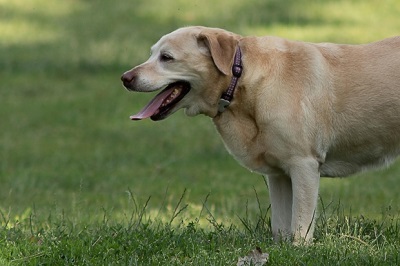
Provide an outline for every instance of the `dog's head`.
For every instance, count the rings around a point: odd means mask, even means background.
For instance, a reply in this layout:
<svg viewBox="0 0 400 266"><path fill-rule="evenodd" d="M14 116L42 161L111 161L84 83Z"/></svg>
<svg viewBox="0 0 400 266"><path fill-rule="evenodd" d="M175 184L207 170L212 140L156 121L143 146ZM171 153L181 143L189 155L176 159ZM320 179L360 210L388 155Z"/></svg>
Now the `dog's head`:
<svg viewBox="0 0 400 266"><path fill-rule="evenodd" d="M128 90L142 92L162 91L136 115L131 116L131 120L139 120L149 117L153 120L162 120L179 109L184 107L187 115L193 116L201 113L213 117L217 114L219 98L230 82L232 66L235 52L240 36L220 29L200 27L188 27L182 28L162 37L151 49L151 56L146 62L124 73L121 78L124 85Z"/></svg>

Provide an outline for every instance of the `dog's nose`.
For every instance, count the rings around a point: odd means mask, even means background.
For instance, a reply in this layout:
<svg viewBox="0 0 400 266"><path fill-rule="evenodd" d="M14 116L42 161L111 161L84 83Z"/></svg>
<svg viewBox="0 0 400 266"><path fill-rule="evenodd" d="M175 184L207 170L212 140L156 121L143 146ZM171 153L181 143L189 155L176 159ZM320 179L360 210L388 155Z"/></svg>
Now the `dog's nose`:
<svg viewBox="0 0 400 266"><path fill-rule="evenodd" d="M121 81L122 81L124 86L128 89L131 89L132 85L132 81L134 80L134 73L133 75L132 71L128 71L124 73L121 77Z"/></svg>

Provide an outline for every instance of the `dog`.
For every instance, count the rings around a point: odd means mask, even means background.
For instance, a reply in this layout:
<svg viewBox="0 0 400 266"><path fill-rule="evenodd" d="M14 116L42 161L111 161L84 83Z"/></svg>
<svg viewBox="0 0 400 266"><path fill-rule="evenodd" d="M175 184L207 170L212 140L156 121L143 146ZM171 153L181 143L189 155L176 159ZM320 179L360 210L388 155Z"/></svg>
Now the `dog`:
<svg viewBox="0 0 400 266"><path fill-rule="evenodd" d="M288 240L296 243L312 241L316 214L320 177L344 177L369 168L389 164L400 154L400 36L368 44L356 45L345 45L326 43L314 44L269 36L261 37L245 37L222 29L193 26L178 29L162 37L151 49L151 55L146 62L124 73L121 78L124 86L130 91L143 92L162 91L137 114L131 116L132 121L150 118L155 121L164 119L182 107L189 116L201 114L211 117L227 149L240 164L252 171L267 177L271 206L271 224L274 241Z"/></svg>

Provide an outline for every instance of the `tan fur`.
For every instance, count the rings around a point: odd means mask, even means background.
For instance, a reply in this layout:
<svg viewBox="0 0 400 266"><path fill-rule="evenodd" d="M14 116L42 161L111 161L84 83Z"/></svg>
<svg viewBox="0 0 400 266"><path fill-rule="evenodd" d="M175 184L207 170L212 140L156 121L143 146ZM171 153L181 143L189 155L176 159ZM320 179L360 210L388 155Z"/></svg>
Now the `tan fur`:
<svg viewBox="0 0 400 266"><path fill-rule="evenodd" d="M244 37L219 29L200 27L181 28L163 37L152 47L152 56L143 64L125 73L131 80L130 89L138 91L152 91L161 89L170 83L179 80L190 82L192 89L175 107L174 111L184 108L189 116L204 114L212 118L228 150L242 165L255 172L268 176L268 181L272 210L272 228L275 239L294 237L295 242L312 239L320 176L346 176L367 168L388 163L400 154L400 37L394 37L379 42L363 45L317 44L293 41L275 37ZM244 70L231 104L225 112L219 114L217 110L218 100L229 85L234 55L237 46L241 46ZM174 62L166 64L159 61L160 53L166 51L174 56Z"/></svg>

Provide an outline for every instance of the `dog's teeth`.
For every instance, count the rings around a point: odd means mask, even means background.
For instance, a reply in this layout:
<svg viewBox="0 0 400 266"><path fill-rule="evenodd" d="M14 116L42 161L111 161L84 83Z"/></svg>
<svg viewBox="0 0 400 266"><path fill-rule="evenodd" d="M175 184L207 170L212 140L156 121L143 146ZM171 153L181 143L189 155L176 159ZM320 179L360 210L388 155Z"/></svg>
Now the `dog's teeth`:
<svg viewBox="0 0 400 266"><path fill-rule="evenodd" d="M163 107L169 104L179 93L179 89L174 89L168 98L162 103L161 107Z"/></svg>

